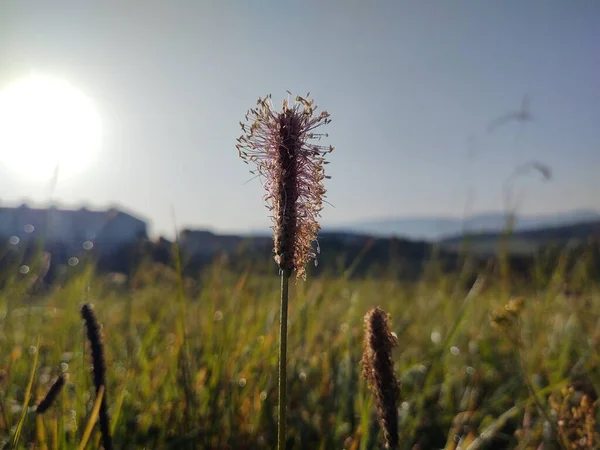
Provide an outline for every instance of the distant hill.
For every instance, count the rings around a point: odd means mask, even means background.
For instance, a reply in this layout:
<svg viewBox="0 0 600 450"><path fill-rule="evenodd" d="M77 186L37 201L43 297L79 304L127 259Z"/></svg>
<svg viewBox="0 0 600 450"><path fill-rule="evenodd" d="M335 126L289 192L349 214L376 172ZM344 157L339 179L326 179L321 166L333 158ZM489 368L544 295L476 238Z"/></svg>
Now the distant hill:
<svg viewBox="0 0 600 450"><path fill-rule="evenodd" d="M447 268L456 267L457 257L453 252L437 251L431 243L423 241L416 241L394 238L375 238L370 236L351 233L339 233L321 232L319 236L319 245L318 266L309 266L308 271L316 275L326 272L337 274L346 273L356 275L380 275L384 274L413 279L421 274L425 265L435 253L439 259L441 266ZM275 273L277 269L273 259L273 237L259 236L221 235L204 230L183 230L180 243L184 256L184 266L188 273L198 272L204 266L211 263L217 255L226 255L232 267L252 267L253 271Z"/></svg>
<svg viewBox="0 0 600 450"><path fill-rule="evenodd" d="M454 267L458 259L458 251L466 244L476 258L497 255L499 242L506 225L504 215L497 213L475 215L468 219L464 227L462 221L451 219L402 219L377 222L371 222L370 227L376 228L373 233L358 232L342 229L325 228L319 235L320 254L318 267L311 269L314 274L332 270L336 273L340 273L352 267L357 274L389 272L391 268L401 276L415 277L423 270L423 266L436 251L447 268ZM542 216L526 216L519 219L515 230L509 238L509 251L515 258L528 258L542 247L555 243L560 245L571 242L583 242L591 236L600 236L600 214L589 211L575 211L570 213ZM218 254L226 254L241 263L251 262L254 268L261 267L269 272L273 271L272 251L273 245L271 235L220 235L204 230L185 230L181 237L182 248L187 252L189 266L193 271L208 263ZM403 226L406 231L413 227L412 235L429 235L429 240L414 238L396 237L391 228ZM390 233L384 233L384 224L390 228ZM447 231L453 229L457 231L453 235ZM463 234L463 229L475 230ZM446 226L443 233L439 223Z"/></svg>
<svg viewBox="0 0 600 450"><path fill-rule="evenodd" d="M556 244L560 245L584 243L590 238L600 238L600 220L592 220L569 225L547 227L523 231L517 231L510 234L507 238L509 251L514 254L530 254L545 246ZM455 251L464 245L473 252L481 255L488 254L493 254L497 252L502 233L486 232L482 233L467 233L445 238L441 242L442 247L449 251Z"/></svg>
<svg viewBox="0 0 600 450"><path fill-rule="evenodd" d="M415 240L440 241L447 237L459 235L466 231L473 233L499 233L506 227L507 218L505 213L492 212L483 214L474 215L465 219L446 217L423 217L391 218L363 221L336 226L324 227L324 231L354 233L383 237L395 236ZM600 221L600 213L595 211L581 210L577 210L569 212L546 215L540 215L518 216L514 231L528 231L534 229L567 226L585 222Z"/></svg>
<svg viewBox="0 0 600 450"><path fill-rule="evenodd" d="M442 271L452 271L460 267L463 261L458 252L465 244L474 258L470 260L472 269L482 268L498 254L501 232L487 232L460 234L442 239L436 243L420 240L411 240L393 237L374 237L364 234L325 231L319 234L320 254L318 258L318 267L308 267L309 272L314 275L326 273L340 275L344 273L355 276L389 276L414 280L420 277L434 256ZM218 255L226 255L230 267L240 270L252 269L256 273L276 273L276 268L272 256L273 243L271 236L220 235L201 230L186 230L182 235L181 243L187 273L198 273ZM515 232L510 235L508 243L511 265L516 268L518 273L525 273L534 261L533 254L556 243L560 248L567 244L586 244L589 238L594 237L600 242L600 219L561 226L552 226Z"/></svg>

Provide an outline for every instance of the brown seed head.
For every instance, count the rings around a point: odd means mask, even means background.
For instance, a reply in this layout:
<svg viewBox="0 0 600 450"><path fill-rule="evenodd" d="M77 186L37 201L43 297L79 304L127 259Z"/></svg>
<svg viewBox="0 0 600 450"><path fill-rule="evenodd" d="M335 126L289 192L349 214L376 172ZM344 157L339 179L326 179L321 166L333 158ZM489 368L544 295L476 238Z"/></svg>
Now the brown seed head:
<svg viewBox="0 0 600 450"><path fill-rule="evenodd" d="M64 374L60 374L56 380L48 391L45 397L41 400L36 409L36 414L42 414L48 410L52 405L55 401L58 396L64 385L66 380L66 376Z"/></svg>
<svg viewBox="0 0 600 450"><path fill-rule="evenodd" d="M387 322L388 314L380 308L375 308L366 313L364 320L364 341L363 356L361 362L363 369L362 373L375 397L379 421L383 431L386 448L395 449L399 447L398 422L398 415L397 406L400 395L400 384L394 374L392 354L392 349L396 344L396 339L389 330Z"/></svg>
<svg viewBox="0 0 600 450"><path fill-rule="evenodd" d="M80 311L86 326L88 339L91 349L93 369L93 377L97 396L102 387L103 393L99 414L99 422L105 450L112 450L112 438L110 432L110 422L108 412L108 402L106 394L107 389L106 384L106 367L104 355L104 350L101 333L101 327L90 304L83 304Z"/></svg>

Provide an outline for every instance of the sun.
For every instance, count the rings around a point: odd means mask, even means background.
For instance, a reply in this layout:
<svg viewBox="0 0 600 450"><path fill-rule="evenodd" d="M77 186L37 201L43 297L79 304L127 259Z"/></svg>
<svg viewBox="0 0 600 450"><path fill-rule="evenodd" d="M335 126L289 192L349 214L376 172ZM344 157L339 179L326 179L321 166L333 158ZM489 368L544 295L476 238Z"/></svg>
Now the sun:
<svg viewBox="0 0 600 450"><path fill-rule="evenodd" d="M50 179L57 173L63 178L79 174L93 162L100 148L101 134L101 122L93 102L81 91L67 82L56 78L38 75L31 75L13 82L0 89L0 164L5 166L22 178L41 181Z"/></svg>

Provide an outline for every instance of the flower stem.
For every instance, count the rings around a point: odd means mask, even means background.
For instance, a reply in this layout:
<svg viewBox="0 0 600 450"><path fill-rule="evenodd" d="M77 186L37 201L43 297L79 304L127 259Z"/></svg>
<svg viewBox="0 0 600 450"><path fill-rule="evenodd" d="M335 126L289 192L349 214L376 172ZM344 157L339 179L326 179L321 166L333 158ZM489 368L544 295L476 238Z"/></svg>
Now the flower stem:
<svg viewBox="0 0 600 450"><path fill-rule="evenodd" d="M287 358L287 336L288 302L288 287L291 274L291 270L283 270L281 274L281 300L280 323L279 370L279 379L278 392L279 396L278 413L278 450L285 450L286 438L286 396L287 374L286 360Z"/></svg>

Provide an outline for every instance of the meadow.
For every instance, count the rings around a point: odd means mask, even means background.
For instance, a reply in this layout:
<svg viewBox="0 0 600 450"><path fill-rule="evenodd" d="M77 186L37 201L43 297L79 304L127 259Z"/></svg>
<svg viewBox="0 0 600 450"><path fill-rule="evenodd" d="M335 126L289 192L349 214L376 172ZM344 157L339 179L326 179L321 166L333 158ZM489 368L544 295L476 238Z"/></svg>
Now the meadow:
<svg viewBox="0 0 600 450"><path fill-rule="evenodd" d="M432 259L418 281L400 281L391 277L352 277L350 271L326 274L290 284L288 360L288 449L371 449L382 448L373 399L360 373L364 313L377 305L392 315L391 329L399 339L393 353L396 373L402 384L399 409L401 449L598 448L596 388L600 382L598 349L600 294L589 260L583 253L569 266L559 257L550 271L534 270L514 283L509 268L494 266L482 271L473 285L466 281L468 270L445 274ZM78 449L93 415L95 397L89 348L80 311L82 302L91 303L102 326L107 372L106 400L109 406L114 449L271 449L277 441L277 406L278 276L254 275L251 270L231 270L218 260L195 281L182 277L176 269L149 262L123 284L104 274L96 274L91 264L80 264L62 281L44 292L31 293L30 274L8 277L1 292L0 377L0 433L4 448ZM36 406L61 372L68 378L56 401L42 414L36 414ZM97 424L92 430L87 448L101 448L101 439ZM576 288L565 290L565 281Z"/></svg>

